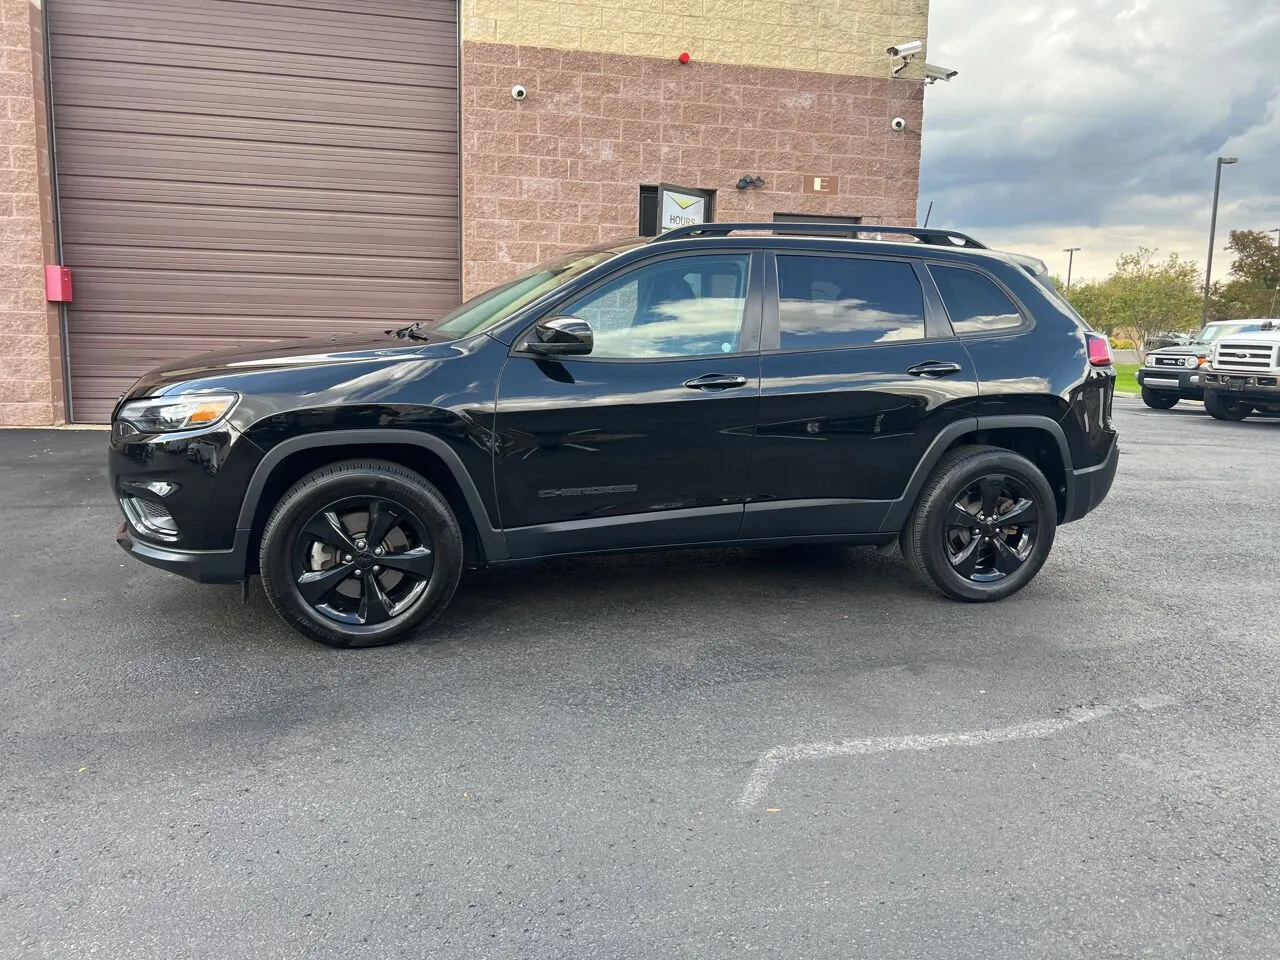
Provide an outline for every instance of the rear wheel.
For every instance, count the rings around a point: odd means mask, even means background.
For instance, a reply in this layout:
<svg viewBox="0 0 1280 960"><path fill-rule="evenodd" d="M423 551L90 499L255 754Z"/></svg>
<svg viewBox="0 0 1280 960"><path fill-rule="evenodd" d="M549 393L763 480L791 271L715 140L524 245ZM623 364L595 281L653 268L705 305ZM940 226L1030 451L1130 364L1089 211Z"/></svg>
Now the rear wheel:
<svg viewBox="0 0 1280 960"><path fill-rule="evenodd" d="M1206 391L1204 400L1204 404L1207 412L1216 419L1227 421L1242 421L1253 412L1253 407L1248 403L1224 396L1220 391Z"/></svg>
<svg viewBox="0 0 1280 960"><path fill-rule="evenodd" d="M1150 408L1160 410L1167 410L1174 407L1180 398L1177 394L1170 395L1151 390L1143 386L1141 393L1142 402Z"/></svg>
<svg viewBox="0 0 1280 960"><path fill-rule="evenodd" d="M926 486L901 537L902 551L915 575L927 585L954 599L972 602L997 601L1018 592L1034 578L1048 557L1056 532L1057 506L1051 487L1037 466L1023 456L1001 448L975 446L958 449L943 459Z"/></svg>
<svg viewBox="0 0 1280 960"><path fill-rule="evenodd" d="M288 624L319 642L336 647L373 646L398 642L439 615L452 597L463 571L463 544L458 522L443 495L421 476L397 464L380 461L347 461L319 469L292 486L275 506L263 533L260 561L263 589L276 611Z"/></svg>

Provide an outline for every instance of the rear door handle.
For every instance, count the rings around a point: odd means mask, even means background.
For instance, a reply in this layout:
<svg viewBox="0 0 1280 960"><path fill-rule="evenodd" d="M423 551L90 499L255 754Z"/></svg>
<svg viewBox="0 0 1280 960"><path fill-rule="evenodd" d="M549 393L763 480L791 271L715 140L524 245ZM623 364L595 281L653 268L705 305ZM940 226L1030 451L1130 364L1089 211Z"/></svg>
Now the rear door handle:
<svg viewBox="0 0 1280 960"><path fill-rule="evenodd" d="M746 386L748 382L748 377L739 375L707 374L684 382L684 386L691 389L710 390L721 390Z"/></svg>
<svg viewBox="0 0 1280 960"><path fill-rule="evenodd" d="M909 368L906 372L913 376L933 378L938 378L953 375L961 372L962 368L957 362L928 361Z"/></svg>

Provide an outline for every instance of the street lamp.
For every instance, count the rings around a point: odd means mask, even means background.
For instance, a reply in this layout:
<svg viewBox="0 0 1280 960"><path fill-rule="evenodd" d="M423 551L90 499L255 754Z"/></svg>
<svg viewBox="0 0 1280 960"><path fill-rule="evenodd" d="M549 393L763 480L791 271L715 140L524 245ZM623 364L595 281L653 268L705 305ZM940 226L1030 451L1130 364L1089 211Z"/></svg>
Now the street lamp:
<svg viewBox="0 0 1280 960"><path fill-rule="evenodd" d="M1063 249L1069 254L1068 274L1067 272L1066 289L1069 291L1071 287L1072 272L1073 266L1074 253L1079 251L1083 248L1076 247Z"/></svg>
<svg viewBox="0 0 1280 960"><path fill-rule="evenodd" d="M1213 258L1222 169L1224 165L1239 163L1238 158L1232 157L1218 157L1216 165L1215 182L1211 219L1211 223L1202 311L1202 328L1208 321L1208 312Z"/></svg>

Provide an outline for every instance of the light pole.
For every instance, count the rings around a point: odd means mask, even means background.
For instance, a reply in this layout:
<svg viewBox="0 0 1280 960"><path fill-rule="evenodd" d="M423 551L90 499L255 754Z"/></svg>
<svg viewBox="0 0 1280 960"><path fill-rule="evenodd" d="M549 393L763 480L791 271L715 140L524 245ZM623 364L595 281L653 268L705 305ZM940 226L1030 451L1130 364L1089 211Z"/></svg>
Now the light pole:
<svg viewBox="0 0 1280 960"><path fill-rule="evenodd" d="M1071 287L1074 253L1079 251L1083 248L1076 247L1064 249L1069 255L1068 273L1066 283L1066 289L1069 291Z"/></svg>
<svg viewBox="0 0 1280 960"><path fill-rule="evenodd" d="M1218 157L1216 164L1215 183L1211 219L1211 223L1202 310L1202 328L1208 321L1208 311L1211 286L1211 277L1219 199L1222 168L1225 165L1238 163L1238 158L1232 157Z"/></svg>

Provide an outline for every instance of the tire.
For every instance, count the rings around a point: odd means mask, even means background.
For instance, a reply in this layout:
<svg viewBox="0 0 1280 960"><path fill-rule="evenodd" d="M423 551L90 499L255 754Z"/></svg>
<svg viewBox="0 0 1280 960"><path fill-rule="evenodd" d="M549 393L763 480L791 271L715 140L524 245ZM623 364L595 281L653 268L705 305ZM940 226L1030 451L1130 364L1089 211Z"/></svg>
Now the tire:
<svg viewBox="0 0 1280 960"><path fill-rule="evenodd" d="M1057 505L1052 488L1040 470L1030 460L1005 448L970 446L957 449L943 458L930 477L900 538L902 552L913 573L928 587L953 599L968 602L999 601L1021 590L1036 576L1049 555L1056 533ZM994 519L988 519L984 511L989 503L995 505ZM1000 518L1021 519L1020 523L999 523ZM973 519L958 518L961 509Z"/></svg>
<svg viewBox="0 0 1280 960"><path fill-rule="evenodd" d="M435 619L452 599L464 567L462 532L451 507L437 488L415 472L389 461L361 460L336 463L317 470L295 483L274 507L264 529L260 552L261 581L271 605L286 623L320 643L339 648L376 646L400 642ZM367 536L372 526L379 541Z"/></svg>
<svg viewBox="0 0 1280 960"><path fill-rule="evenodd" d="M1214 418L1225 421L1242 421L1253 412L1253 407L1247 403L1227 398L1219 391L1210 390L1205 393L1204 403L1206 411Z"/></svg>
<svg viewBox="0 0 1280 960"><path fill-rule="evenodd" d="M1144 404L1150 408L1158 410L1165 410L1172 409L1178 402L1180 398L1178 395L1169 395L1143 388L1141 390L1141 397Z"/></svg>

